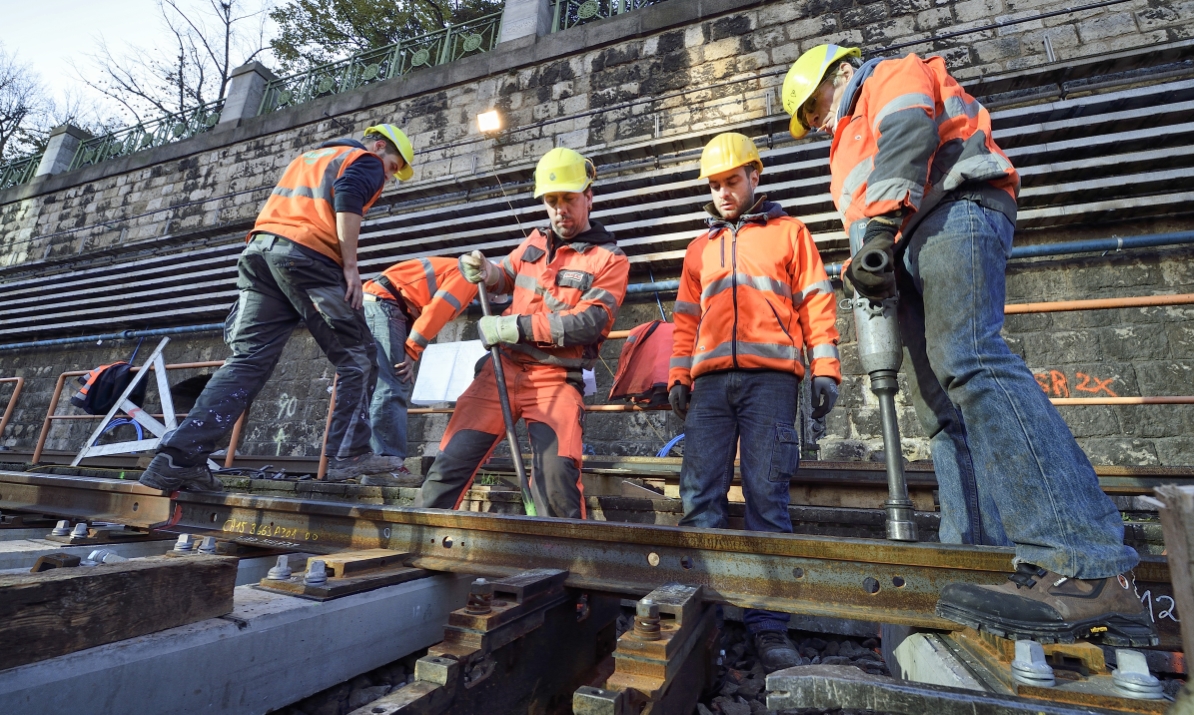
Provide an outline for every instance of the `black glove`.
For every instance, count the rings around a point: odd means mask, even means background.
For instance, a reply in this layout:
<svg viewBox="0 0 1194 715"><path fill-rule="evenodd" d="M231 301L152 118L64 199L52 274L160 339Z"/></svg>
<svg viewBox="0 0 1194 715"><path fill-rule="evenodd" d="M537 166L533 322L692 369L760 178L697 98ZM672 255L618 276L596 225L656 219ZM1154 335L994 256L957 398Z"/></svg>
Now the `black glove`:
<svg viewBox="0 0 1194 715"><path fill-rule="evenodd" d="M838 389L837 384L831 377L821 376L814 376L811 385L811 399L813 410L810 415L812 419L819 419L827 415L833 408L838 398Z"/></svg>
<svg viewBox="0 0 1194 715"><path fill-rule="evenodd" d="M686 417L690 395L690 387L678 383L669 390L669 402L676 416L683 421Z"/></svg>
<svg viewBox="0 0 1194 715"><path fill-rule="evenodd" d="M857 293L874 301L880 301L897 295L894 252L894 237L902 221L899 216L887 215L870 219L865 232L862 246L853 256L844 276L848 280Z"/></svg>

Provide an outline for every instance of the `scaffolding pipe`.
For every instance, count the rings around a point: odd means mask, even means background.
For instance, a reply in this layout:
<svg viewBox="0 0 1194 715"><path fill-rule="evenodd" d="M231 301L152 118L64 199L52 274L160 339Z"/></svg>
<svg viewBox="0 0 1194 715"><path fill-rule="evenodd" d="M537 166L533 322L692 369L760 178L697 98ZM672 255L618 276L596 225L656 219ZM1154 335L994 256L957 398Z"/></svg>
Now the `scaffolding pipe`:
<svg viewBox="0 0 1194 715"><path fill-rule="evenodd" d="M1079 253L1121 251L1125 249L1167 246L1194 243L1194 231L1179 232L1129 237L1118 237L1029 246L1014 247L1011 253L1010 259L1049 257ZM842 264L836 263L825 266L830 277L840 277Z"/></svg>

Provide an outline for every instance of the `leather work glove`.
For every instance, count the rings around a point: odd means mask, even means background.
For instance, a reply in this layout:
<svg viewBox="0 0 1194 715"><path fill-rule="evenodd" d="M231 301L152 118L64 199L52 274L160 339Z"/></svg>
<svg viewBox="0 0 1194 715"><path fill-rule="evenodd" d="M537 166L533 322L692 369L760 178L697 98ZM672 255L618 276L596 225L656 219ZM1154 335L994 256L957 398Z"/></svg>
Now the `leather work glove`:
<svg viewBox="0 0 1194 715"><path fill-rule="evenodd" d="M520 333L518 325L518 315L507 315L503 316L484 316L478 322L478 328L482 341L486 348L501 344L514 344L520 342Z"/></svg>
<svg viewBox="0 0 1194 715"><path fill-rule="evenodd" d="M483 281L487 287L496 286L500 278L499 268L484 257L480 251L476 250L460 257L459 264L462 275L468 282L476 284Z"/></svg>
<svg viewBox="0 0 1194 715"><path fill-rule="evenodd" d="M688 386L677 383L669 391L669 402L675 415L682 421L686 419L691 390Z"/></svg>
<svg viewBox="0 0 1194 715"><path fill-rule="evenodd" d="M844 276L851 284L857 293L874 301L880 301L897 295L894 252L894 238L903 218L896 214L873 217L867 224L862 246L852 258Z"/></svg>
<svg viewBox="0 0 1194 715"><path fill-rule="evenodd" d="M820 419L826 416L833 408L838 398L838 387L833 378L825 376L814 376L811 385L811 400L813 409L810 415L812 419Z"/></svg>

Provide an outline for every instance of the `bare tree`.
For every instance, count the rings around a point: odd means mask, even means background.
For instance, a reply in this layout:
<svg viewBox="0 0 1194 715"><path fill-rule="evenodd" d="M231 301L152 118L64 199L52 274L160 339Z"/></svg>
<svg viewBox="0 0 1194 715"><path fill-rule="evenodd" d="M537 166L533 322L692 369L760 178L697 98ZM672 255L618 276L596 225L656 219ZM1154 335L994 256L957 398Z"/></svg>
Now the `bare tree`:
<svg viewBox="0 0 1194 715"><path fill-rule="evenodd" d="M29 66L19 61L15 53L10 54L0 44L0 158L9 159L36 151L36 132L35 127L50 105L39 77Z"/></svg>
<svg viewBox="0 0 1194 715"><path fill-rule="evenodd" d="M90 71L74 66L79 80L116 102L137 122L161 115L178 112L224 99L230 73L238 66L258 58L270 48L266 33L271 0L160 0L157 5L170 41L152 49L131 44L115 50L102 37L97 40L97 50L86 55Z"/></svg>

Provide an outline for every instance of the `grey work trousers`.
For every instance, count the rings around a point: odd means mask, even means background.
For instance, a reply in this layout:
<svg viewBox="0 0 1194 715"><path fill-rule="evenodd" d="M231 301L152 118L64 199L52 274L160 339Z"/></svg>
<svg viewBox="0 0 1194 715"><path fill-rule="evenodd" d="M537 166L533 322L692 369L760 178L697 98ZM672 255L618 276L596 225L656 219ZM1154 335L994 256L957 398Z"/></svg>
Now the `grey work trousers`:
<svg viewBox="0 0 1194 715"><path fill-rule="evenodd" d="M303 321L319 346L336 367L337 380L336 403L326 446L329 456L344 458L368 452L371 433L368 410L376 379L376 349L361 310L354 310L345 299L346 285L340 265L317 252L271 234L256 234L239 257L237 286L241 293L225 324L225 341L234 353L212 377L182 424L163 439L158 451L170 454L177 465L190 466L204 462L269 379L294 328Z"/></svg>

